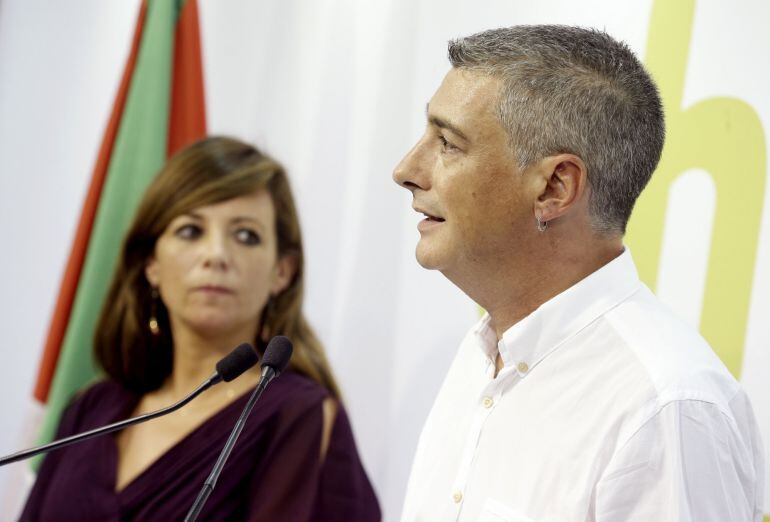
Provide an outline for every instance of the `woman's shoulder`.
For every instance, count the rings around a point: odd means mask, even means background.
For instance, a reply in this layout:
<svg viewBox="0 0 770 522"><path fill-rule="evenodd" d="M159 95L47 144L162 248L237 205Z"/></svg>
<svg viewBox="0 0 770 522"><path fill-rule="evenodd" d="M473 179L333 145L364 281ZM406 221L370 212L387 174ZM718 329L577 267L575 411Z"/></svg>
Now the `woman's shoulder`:
<svg viewBox="0 0 770 522"><path fill-rule="evenodd" d="M271 383L270 387L275 388L280 388L282 393L296 400L321 400L332 395L326 388L316 381L309 377L292 370L288 370L283 373Z"/></svg>
<svg viewBox="0 0 770 522"><path fill-rule="evenodd" d="M110 403L131 401L136 399L136 395L129 391L120 384L110 379L100 379L83 388L73 396L71 403L73 405L91 406Z"/></svg>
<svg viewBox="0 0 770 522"><path fill-rule="evenodd" d="M97 381L76 393L63 413L61 424L65 431L82 431L113 422L128 410L132 409L137 399L136 395L127 390L117 382L106 379Z"/></svg>
<svg viewBox="0 0 770 522"><path fill-rule="evenodd" d="M275 379L266 390L257 407L257 417L263 421L272 423L278 432L283 432L282 428L292 431L298 429L314 437L322 437L327 440L332 431L334 438L350 430L346 413L341 401L332 394L326 387L309 377L291 370L288 370ZM259 429L256 422L253 429Z"/></svg>
<svg viewBox="0 0 770 522"><path fill-rule="evenodd" d="M272 382L265 393L267 399L275 402L277 407L284 410L303 410L319 408L325 399L331 398L331 393L319 383L306 376L288 369Z"/></svg>
<svg viewBox="0 0 770 522"><path fill-rule="evenodd" d="M318 382L304 375L288 370L275 381L274 397L280 397L281 402L275 405L283 418L294 418L306 423L315 425L324 432L324 438L331 439L331 449L347 453L351 451L355 452L355 443L350 421L342 401L334 397L330 391Z"/></svg>

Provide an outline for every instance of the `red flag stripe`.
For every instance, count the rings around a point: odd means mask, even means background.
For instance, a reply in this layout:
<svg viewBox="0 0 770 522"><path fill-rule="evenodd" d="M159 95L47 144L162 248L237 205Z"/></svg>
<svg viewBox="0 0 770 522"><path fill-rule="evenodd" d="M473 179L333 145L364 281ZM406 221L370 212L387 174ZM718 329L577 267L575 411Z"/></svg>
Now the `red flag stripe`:
<svg viewBox="0 0 770 522"><path fill-rule="evenodd" d="M34 392L35 399L46 403L59 356L61 345L67 328L85 257L99 201L109 165L115 139L117 134L137 56L142 34L146 12L146 1L142 1L128 59L99 152L70 253L47 335Z"/></svg>
<svg viewBox="0 0 770 522"><path fill-rule="evenodd" d="M197 0L187 0L181 11L176 27L169 128L167 146L168 157L184 146L204 137L206 133L205 103L199 20Z"/></svg>

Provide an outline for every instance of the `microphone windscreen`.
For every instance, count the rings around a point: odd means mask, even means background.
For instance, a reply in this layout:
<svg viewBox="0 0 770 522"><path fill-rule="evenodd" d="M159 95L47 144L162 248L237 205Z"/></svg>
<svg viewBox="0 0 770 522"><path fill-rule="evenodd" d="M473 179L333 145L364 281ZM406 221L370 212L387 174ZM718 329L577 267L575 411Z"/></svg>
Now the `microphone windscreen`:
<svg viewBox="0 0 770 522"><path fill-rule="evenodd" d="M229 354L219 361L216 365L216 371L222 378L226 382L232 381L257 363L259 358L257 353L249 343L243 343L238 346Z"/></svg>
<svg viewBox="0 0 770 522"><path fill-rule="evenodd" d="M293 346L291 342L287 337L278 335L272 338L268 344L262 362L262 366L270 366L278 373L282 372L288 364L290 358L293 350Z"/></svg>

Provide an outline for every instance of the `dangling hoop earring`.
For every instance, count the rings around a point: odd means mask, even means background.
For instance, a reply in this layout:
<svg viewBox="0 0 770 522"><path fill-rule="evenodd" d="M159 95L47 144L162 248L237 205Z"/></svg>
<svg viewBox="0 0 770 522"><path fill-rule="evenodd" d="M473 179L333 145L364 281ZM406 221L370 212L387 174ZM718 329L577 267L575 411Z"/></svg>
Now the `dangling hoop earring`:
<svg viewBox="0 0 770 522"><path fill-rule="evenodd" d="M157 289L153 287L151 290L151 304L150 315L148 323L148 327L152 335L156 337L160 335L161 331L157 317L157 310L159 298L159 294Z"/></svg>
<svg viewBox="0 0 770 522"><path fill-rule="evenodd" d="M541 216L539 212L536 212L536 216L537 227L538 231L542 233L546 231L548 227L548 223L547 221L543 221L541 220Z"/></svg>

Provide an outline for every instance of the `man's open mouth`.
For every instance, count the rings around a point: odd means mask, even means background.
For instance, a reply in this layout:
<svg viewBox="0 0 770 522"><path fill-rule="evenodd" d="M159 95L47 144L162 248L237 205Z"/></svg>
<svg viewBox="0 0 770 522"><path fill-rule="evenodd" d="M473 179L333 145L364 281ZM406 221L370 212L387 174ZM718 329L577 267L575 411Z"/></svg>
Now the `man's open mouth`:
<svg viewBox="0 0 770 522"><path fill-rule="evenodd" d="M431 221L438 222L442 222L446 221L442 218L423 213L423 214L426 218L426 220Z"/></svg>

